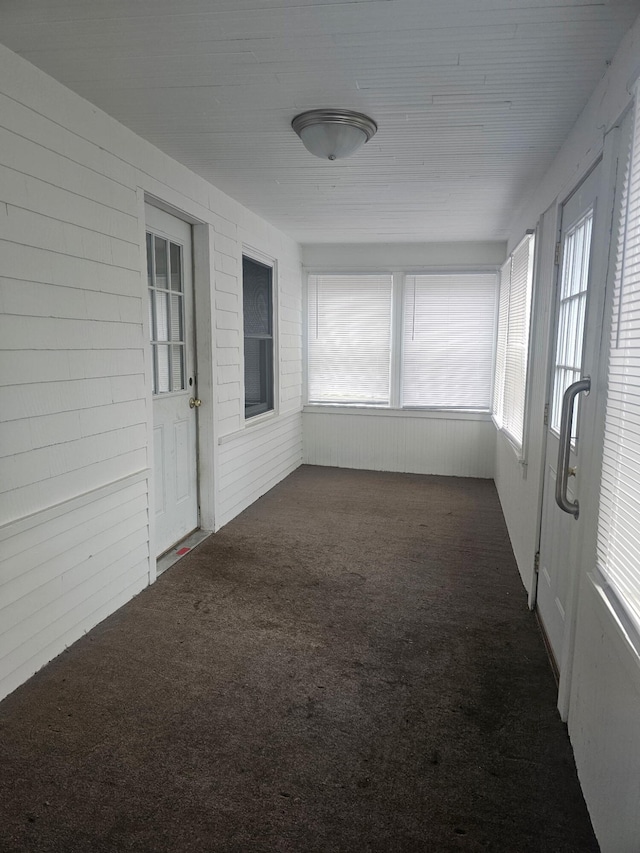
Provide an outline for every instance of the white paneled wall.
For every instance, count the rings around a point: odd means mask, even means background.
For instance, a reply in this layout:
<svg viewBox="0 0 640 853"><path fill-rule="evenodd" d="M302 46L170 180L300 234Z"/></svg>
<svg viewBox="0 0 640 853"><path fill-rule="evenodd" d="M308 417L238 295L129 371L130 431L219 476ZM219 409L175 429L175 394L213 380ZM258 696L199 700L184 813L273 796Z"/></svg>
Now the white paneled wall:
<svg viewBox="0 0 640 853"><path fill-rule="evenodd" d="M404 412L332 411L328 408L307 407L303 413L304 459L307 464L425 474L437 474L466 477L492 478L494 472L495 428L489 418L463 418L413 415Z"/></svg>
<svg viewBox="0 0 640 853"><path fill-rule="evenodd" d="M142 588L154 577L153 520L150 516L151 421L145 314L144 193L198 226L196 304L208 307L198 318L200 357L201 437L208 450L200 471L200 492L210 525L218 528L301 463L301 294L299 249L293 241L4 47L0 49L0 344L4 350L0 364L0 698ZM244 429L241 258L246 245L274 259L278 271L279 407L271 419Z"/></svg>
<svg viewBox="0 0 640 853"><path fill-rule="evenodd" d="M301 414L297 411L281 418L253 425L242 433L221 440L219 455L219 521L222 526L299 466L302 458L302 437Z"/></svg>
<svg viewBox="0 0 640 853"><path fill-rule="evenodd" d="M541 482L544 450L544 408L547 391L547 359L551 330L551 314L555 282L554 261L556 238L556 208L552 205L541 218L536 236L536 268L538 272L532 308L532 316L527 401L524 464L507 437L502 432L497 435L495 466L495 480L518 568L525 588L531 595L534 583L534 564L538 543L539 528L537 522L541 498Z"/></svg>
<svg viewBox="0 0 640 853"><path fill-rule="evenodd" d="M3 556L0 565L0 640L3 695L13 690L45 662L146 586L149 580L149 548L147 496L148 484L145 474L137 474L0 528L0 548Z"/></svg>

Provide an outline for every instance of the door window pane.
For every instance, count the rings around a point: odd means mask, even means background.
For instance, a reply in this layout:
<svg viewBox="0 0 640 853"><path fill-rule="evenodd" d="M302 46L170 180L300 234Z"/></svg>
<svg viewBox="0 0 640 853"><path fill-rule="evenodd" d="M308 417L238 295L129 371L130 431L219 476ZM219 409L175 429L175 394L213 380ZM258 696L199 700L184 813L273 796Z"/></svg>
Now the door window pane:
<svg viewBox="0 0 640 853"><path fill-rule="evenodd" d="M581 377L584 327L586 307L593 214L591 209L567 232L564 241L558 312L556 345L554 367L551 428L559 434L563 396L567 388ZM576 439L579 400L575 402L572 429L572 439Z"/></svg>
<svg viewBox="0 0 640 853"><path fill-rule="evenodd" d="M165 393L170 391L169 368L169 346L165 345L156 345L154 349L155 350L157 365L157 389L156 393Z"/></svg>
<svg viewBox="0 0 640 853"><path fill-rule="evenodd" d="M147 249L147 266L149 285L149 325L153 362L153 393L158 394L186 390L186 361L183 283L182 246L148 232L146 241ZM170 263L170 282L167 274L167 262L168 258ZM171 290L166 289L170 283Z"/></svg>
<svg viewBox="0 0 640 853"><path fill-rule="evenodd" d="M155 238L155 279L154 286L167 289L167 241L157 236Z"/></svg>

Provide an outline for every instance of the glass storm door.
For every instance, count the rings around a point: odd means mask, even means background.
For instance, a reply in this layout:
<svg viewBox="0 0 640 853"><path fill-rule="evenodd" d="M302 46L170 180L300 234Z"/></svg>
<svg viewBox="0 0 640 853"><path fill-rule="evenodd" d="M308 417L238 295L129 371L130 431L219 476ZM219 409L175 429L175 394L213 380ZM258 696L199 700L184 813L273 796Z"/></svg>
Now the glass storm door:
<svg viewBox="0 0 640 853"><path fill-rule="evenodd" d="M597 320L591 315L598 310L599 299L591 299L592 238L596 213L596 200L601 167L597 166L562 206L561 221L559 271L556 294L555 328L547 420L547 435L537 600L537 608L557 669L561 673L566 652L568 612L571 608L577 544L580 533L580 515L575 515L575 502L588 497L578 494L580 455L580 427L582 410L589 402L575 383L595 369L597 354L586 331ZM565 446L568 456L563 465L559 459L563 420L563 399L565 403ZM574 508L572 513L559 507L556 497L558 489L562 490L564 472L566 505ZM572 417L564 394L570 387L574 396Z"/></svg>

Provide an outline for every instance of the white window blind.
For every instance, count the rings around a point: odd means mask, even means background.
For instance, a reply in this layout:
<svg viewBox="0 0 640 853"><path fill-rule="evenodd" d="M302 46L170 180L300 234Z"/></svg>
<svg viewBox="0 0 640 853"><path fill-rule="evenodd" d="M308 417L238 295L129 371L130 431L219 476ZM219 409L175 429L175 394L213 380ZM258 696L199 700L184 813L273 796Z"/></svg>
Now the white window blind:
<svg viewBox="0 0 640 853"><path fill-rule="evenodd" d="M493 408L494 418L498 426L502 428L502 419L504 404L504 390L508 327L509 294L511 277L511 258L509 258L501 268L499 275L499 296L498 323L494 377Z"/></svg>
<svg viewBox="0 0 640 853"><path fill-rule="evenodd" d="M368 404L388 405L390 397L390 372L392 275L311 275L308 282L308 402L317 403Z"/></svg>
<svg viewBox="0 0 640 853"><path fill-rule="evenodd" d="M602 473L598 530L598 566L636 626L640 631L640 114L636 103L633 138L623 191L616 266Z"/></svg>
<svg viewBox="0 0 640 853"><path fill-rule="evenodd" d="M523 441L531 298L534 243L534 235L527 235L514 251L501 273L500 309L497 360L496 380L494 388L494 415L497 425L507 433L518 449L522 448Z"/></svg>
<svg viewBox="0 0 640 853"><path fill-rule="evenodd" d="M408 407L450 408L486 411L490 409L496 324L497 278L494 273L408 276L405 281L402 362L402 405Z"/></svg>

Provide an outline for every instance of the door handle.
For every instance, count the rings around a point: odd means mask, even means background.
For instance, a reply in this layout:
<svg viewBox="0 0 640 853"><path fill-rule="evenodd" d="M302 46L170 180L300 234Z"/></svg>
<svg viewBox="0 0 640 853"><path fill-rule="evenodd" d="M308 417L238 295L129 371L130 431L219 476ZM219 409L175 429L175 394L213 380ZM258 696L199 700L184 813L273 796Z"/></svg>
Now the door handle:
<svg viewBox="0 0 640 853"><path fill-rule="evenodd" d="M567 495L568 477L575 474L575 469L569 468L571 441L571 430L573 419L575 400L578 394L583 392L588 395L591 387L590 377L585 377L570 385L566 390L563 396L562 407L555 496L558 506L565 512L572 515L577 519L579 514L579 500L569 501Z"/></svg>
<svg viewBox="0 0 640 853"><path fill-rule="evenodd" d="M195 408L199 408L201 405L201 401L200 399L191 397L189 400L189 405L191 409Z"/></svg>

